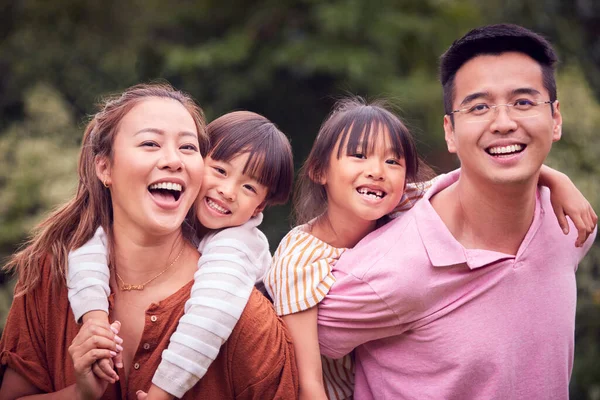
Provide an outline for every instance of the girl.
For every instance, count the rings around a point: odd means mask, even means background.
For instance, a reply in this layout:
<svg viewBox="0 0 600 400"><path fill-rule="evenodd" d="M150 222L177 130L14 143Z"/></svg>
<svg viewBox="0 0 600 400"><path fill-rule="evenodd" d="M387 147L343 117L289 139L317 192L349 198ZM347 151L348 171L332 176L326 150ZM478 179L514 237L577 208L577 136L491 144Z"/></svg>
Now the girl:
<svg viewBox="0 0 600 400"><path fill-rule="evenodd" d="M293 336L300 378L300 399L344 399L353 397L353 364L351 355L335 360L320 356L317 334L317 305L326 295L335 281L330 268L345 249L353 247L364 237L386 221L384 217L391 213L408 209L432 183L418 184L431 175L430 170L419 160L412 135L401 121L381 103L366 104L359 99L346 99L338 102L322 126L299 176L298 189L295 194L295 212L298 225L284 237L275 253L272 265L265 279L265 285L274 302L277 314L282 315ZM560 181L555 189L566 189L561 200L568 199L573 193L570 183ZM552 182L559 181L561 176L544 168L544 176ZM583 212L588 213L589 205L584 201ZM574 205L582 198L578 193Z"/></svg>
<svg viewBox="0 0 600 400"><path fill-rule="evenodd" d="M201 379L240 317L255 283L261 280L271 262L267 239L257 227L262 221L262 211L267 205L284 203L290 194L293 177L293 164L290 144L286 137L266 118L252 112L232 112L217 119L206 127L211 145L205 161L206 166L201 189L194 208L196 233L202 238L197 248L201 255L190 296L176 332L171 337L168 349L163 352L162 360L154 375L148 397L153 399L181 397ZM100 226L91 241L69 254L69 297L76 320L93 318L108 321L109 272L104 232ZM155 277L144 282L126 282L116 271L117 283L113 289L117 293L150 290L154 281L171 267L171 263ZM177 198L182 190L176 183L164 181L149 186L148 190L155 196ZM119 377L105 358L93 369L97 375L114 383ZM122 363L117 359L116 368L122 368Z"/></svg>

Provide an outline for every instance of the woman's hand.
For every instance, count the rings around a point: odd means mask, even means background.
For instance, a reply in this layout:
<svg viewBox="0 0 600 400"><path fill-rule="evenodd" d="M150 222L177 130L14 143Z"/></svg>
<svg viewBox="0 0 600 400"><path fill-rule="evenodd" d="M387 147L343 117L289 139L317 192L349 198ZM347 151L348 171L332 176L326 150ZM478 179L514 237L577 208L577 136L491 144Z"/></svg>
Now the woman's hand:
<svg viewBox="0 0 600 400"><path fill-rule="evenodd" d="M100 399L106 390L109 382L96 376L92 369L93 365L99 360L104 359L109 359L117 355L117 349L115 339L115 334L108 323L94 320L90 320L85 322L69 348L69 352L74 364L76 379L76 388L77 398L83 400L93 400Z"/></svg>

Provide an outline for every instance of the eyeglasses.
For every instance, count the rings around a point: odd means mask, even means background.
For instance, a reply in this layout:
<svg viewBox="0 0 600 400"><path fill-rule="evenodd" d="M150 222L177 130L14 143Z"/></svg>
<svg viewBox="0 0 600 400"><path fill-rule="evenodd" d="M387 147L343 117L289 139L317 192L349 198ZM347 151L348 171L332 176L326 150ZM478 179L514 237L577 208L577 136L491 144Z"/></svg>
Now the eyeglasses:
<svg viewBox="0 0 600 400"><path fill-rule="evenodd" d="M510 103L495 105L496 104L478 103L465 108L454 110L447 115L449 115L458 113L467 117L466 122L476 122L491 121L497 117L499 107L506 106L509 114L511 118L518 119L535 117L540 114L540 105L548 104L552 104L554 101L541 101L537 102L526 99L521 99Z"/></svg>

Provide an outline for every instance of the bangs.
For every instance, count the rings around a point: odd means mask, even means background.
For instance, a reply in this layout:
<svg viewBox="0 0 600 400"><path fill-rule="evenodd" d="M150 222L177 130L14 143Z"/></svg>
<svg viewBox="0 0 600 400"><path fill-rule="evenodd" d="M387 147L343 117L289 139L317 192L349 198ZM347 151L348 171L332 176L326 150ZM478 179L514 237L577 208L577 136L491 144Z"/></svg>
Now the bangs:
<svg viewBox="0 0 600 400"><path fill-rule="evenodd" d="M275 125L260 115L247 112L234 112L218 119L208 127L213 146L209 154L214 160L228 162L232 159L244 153L248 153L248 159L244 165L243 174L251 177L261 184L268 188L267 201L272 204L286 203L290 193L293 179L293 163L291 147L285 135L278 130Z"/></svg>
<svg viewBox="0 0 600 400"><path fill-rule="evenodd" d="M337 157L339 160L344 150L346 155L351 155L359 151L365 154L373 153L379 134L383 132L387 135L386 140L397 158L405 158L406 139L410 134L405 126L396 118L389 116L377 109L368 110L366 106L363 110L355 115L346 115L339 120L340 141L340 145L337 152Z"/></svg>

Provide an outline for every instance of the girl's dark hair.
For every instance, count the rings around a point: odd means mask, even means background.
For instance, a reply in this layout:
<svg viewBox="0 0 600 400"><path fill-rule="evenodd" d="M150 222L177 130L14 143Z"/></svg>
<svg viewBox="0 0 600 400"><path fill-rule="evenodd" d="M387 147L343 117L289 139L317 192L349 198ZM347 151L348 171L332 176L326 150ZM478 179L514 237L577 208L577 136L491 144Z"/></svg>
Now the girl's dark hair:
<svg viewBox="0 0 600 400"><path fill-rule="evenodd" d="M359 97L352 97L339 100L322 125L309 155L299 173L297 185L294 197L294 217L296 225L305 224L327 211L327 194L324 186L319 183L320 178L326 173L332 155L339 140L340 145L335 156L339 159L344 151L348 155L352 154L359 149L366 154L374 149L376 139L378 134L385 131L397 157L405 159L406 167L406 183L415 183L423 180L421 170L430 176L431 170L419 159L412 134L397 116L391 111L385 101L379 100L369 103Z"/></svg>
<svg viewBox="0 0 600 400"><path fill-rule="evenodd" d="M263 116L252 112L244 111L239 111L226 114L216 119L207 126L207 130L211 145L209 152L211 158L220 161L228 161L242 153L249 153L249 157L242 173L255 176L260 184L264 185L269 189L266 199L267 205L282 204L287 202L292 188L294 171L292 149L289 141L276 125Z"/></svg>

